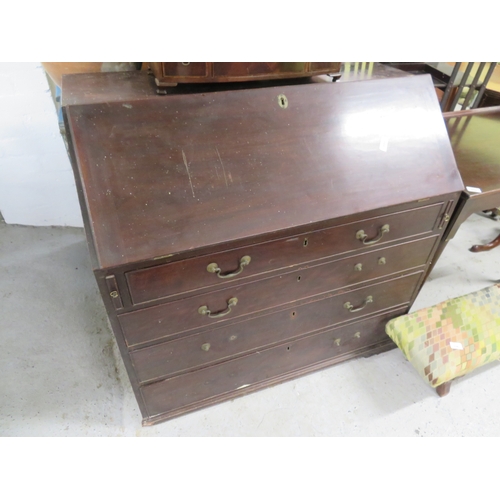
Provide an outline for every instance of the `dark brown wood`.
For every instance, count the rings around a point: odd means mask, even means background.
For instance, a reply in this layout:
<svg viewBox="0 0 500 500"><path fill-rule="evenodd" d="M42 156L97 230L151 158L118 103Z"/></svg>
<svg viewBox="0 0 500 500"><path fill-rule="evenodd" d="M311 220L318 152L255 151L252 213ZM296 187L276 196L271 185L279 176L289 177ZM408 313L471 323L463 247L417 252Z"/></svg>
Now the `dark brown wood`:
<svg viewBox="0 0 500 500"><path fill-rule="evenodd" d="M185 332L193 333L205 329L213 328L240 318L244 318L253 313L262 313L281 306L286 306L295 301L308 301L307 291L302 295L302 282L297 282L297 272L283 276L243 285L166 304L123 314L119 318L128 346L132 347L143 343L168 339ZM330 305L330 312L336 320L333 324L354 319L361 315L404 303L410 302L413 291L422 275L418 272L402 278L359 288L342 293L334 292L335 298ZM239 301L230 314L219 318L209 318L198 313L199 306L208 305L213 312L225 310L230 297L236 297ZM374 300L359 312L352 313L343 306L349 301L355 308L362 306L369 295ZM316 287L334 287L324 276ZM329 296L317 294L317 299ZM311 294L308 300L313 300Z"/></svg>
<svg viewBox="0 0 500 500"><path fill-rule="evenodd" d="M185 410L197 408L220 400L220 396L229 393L234 397L244 394L252 387L265 381L267 385L272 384L278 377L300 371L303 373L315 369L333 364L347 353L356 352L356 346L360 350L381 343L389 343L384 331L385 323L395 315L392 313L350 325L341 330L337 329L291 341L203 369L144 386L142 391L147 402L149 413L153 419L156 415L176 412L180 409ZM369 332L370 345L367 346L366 332Z"/></svg>
<svg viewBox="0 0 500 500"><path fill-rule="evenodd" d="M485 89L485 90L479 104L479 108L488 107L500 106L500 92L492 89Z"/></svg>
<svg viewBox="0 0 500 500"><path fill-rule="evenodd" d="M500 235L495 238L495 239L488 243L483 245L476 245L472 246L469 250L472 252L479 252L488 251L497 247L500 245Z"/></svg>
<svg viewBox="0 0 500 500"><path fill-rule="evenodd" d="M238 241L258 234L275 232L288 227L299 227L326 219L331 219L437 195L451 183L458 192L462 186L441 117L415 110L434 109L436 99L426 77L404 78L404 92L395 94L392 90L398 79L358 82L348 85L315 85L245 90L206 95L171 96L159 106L156 101L146 100L131 108L119 103L68 107L69 125L88 199L92 200L93 233L101 269L228 241ZM399 109L399 122L380 123L380 118L395 108ZM361 102L362 95L377 96L377 112L370 115L367 101ZM398 132L407 128L419 137L419 146ZM288 109L280 108L278 95L287 93ZM367 193L352 207L350 201L360 190ZM184 231L187 224L198 227L195 233ZM383 170L385 176L372 176L371 172ZM267 110L264 119L260 109ZM90 140L94 147L86 147Z"/></svg>
<svg viewBox="0 0 500 500"><path fill-rule="evenodd" d="M140 383L149 383L156 380L213 364L236 356L263 349L267 347L330 328L334 325L345 323L347 312L342 311L337 315L332 307L339 299L330 297L279 311L235 323L204 331L193 335L183 336L174 340L135 350L130 353ZM364 345L365 340L370 341L371 337L366 329L362 339L356 342L356 349ZM356 319L368 316L357 314ZM401 302L403 309L408 303ZM401 297L400 300L409 299L410 297ZM341 350L346 346L342 343Z"/></svg>
<svg viewBox="0 0 500 500"><path fill-rule="evenodd" d="M281 62L201 62L194 63L190 62L151 62L150 66L155 78L156 84L160 87L170 86L182 83L232 82L237 81L271 80L275 79L299 77L310 77L316 75L327 74L340 75L341 62L325 63Z"/></svg>
<svg viewBox="0 0 500 500"><path fill-rule="evenodd" d="M383 321L409 311L463 188L429 76L332 84L316 83L211 92L175 89L174 95L157 96L143 79L95 76L69 80L70 93L64 111L73 165L95 276L146 425L286 380L356 356L369 355L395 346L383 332ZM224 274L236 270L245 254L252 259L235 278L221 279L206 270L214 262ZM214 315L224 311L232 303L230 314L212 319L198 310L205 305ZM128 89L125 100L113 97L120 85Z"/></svg>
<svg viewBox="0 0 500 500"><path fill-rule="evenodd" d="M436 391L439 396L442 397L446 396L450 391L452 381L448 381L450 382L446 382L436 387Z"/></svg>
<svg viewBox="0 0 500 500"><path fill-rule="evenodd" d="M318 259L332 259L349 253L372 250L408 237L432 232L443 209L443 204L436 204L416 209L300 235L295 237L196 258L127 273L127 279L133 303L138 304L156 300L164 297L181 298L177 295L204 288L226 287L241 280L299 265L303 268L313 261L316 266ZM343 287L345 278L358 281L397 270L397 263L402 260L407 268L425 264L432 245L428 240L416 244L416 250L412 252L412 246L407 247L407 253L397 256L399 249L389 249L384 254L389 263L386 267L376 266L376 261L369 264L362 258L352 258L324 268L320 268L319 272L335 274L338 285ZM234 278L219 278L216 274L208 272L207 267L214 262L226 272L239 269L239 260L248 255L252 261ZM377 244L365 246L356 236L357 231L364 230L373 238L386 223L390 226L390 230ZM364 264L364 272L353 272L354 267L357 263ZM415 224L410 227L407 223L408 217L414 218ZM379 252L374 258L371 253L366 257L375 259L383 255Z"/></svg>
<svg viewBox="0 0 500 500"><path fill-rule="evenodd" d="M125 102L150 98L158 99L157 88L154 78L142 71L137 72L73 74L63 75L63 81L62 106L81 104L102 103L116 101ZM273 87L285 85L304 85L312 83L330 84L332 79L324 75L307 78L290 78L275 80L262 80L242 82L212 83L200 83L186 84L168 89L168 95L219 92L223 90L236 90L246 88L258 88ZM374 63L343 63L338 78L338 83L344 83L365 80L411 77L411 73L406 72L384 64Z"/></svg>

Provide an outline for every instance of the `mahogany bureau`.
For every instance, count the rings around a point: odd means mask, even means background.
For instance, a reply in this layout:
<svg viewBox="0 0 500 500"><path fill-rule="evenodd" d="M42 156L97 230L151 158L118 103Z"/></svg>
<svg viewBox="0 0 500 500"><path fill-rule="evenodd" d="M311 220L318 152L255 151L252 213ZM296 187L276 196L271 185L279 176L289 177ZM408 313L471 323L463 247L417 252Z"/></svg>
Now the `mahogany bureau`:
<svg viewBox="0 0 500 500"><path fill-rule="evenodd" d="M463 189L431 80L428 75L340 84L314 84L149 97L143 93L126 100L67 104L64 109L67 134L94 271L145 424L152 424L316 370L356 356L373 354L395 346L384 332L385 322L408 311L421 286L445 227Z"/></svg>

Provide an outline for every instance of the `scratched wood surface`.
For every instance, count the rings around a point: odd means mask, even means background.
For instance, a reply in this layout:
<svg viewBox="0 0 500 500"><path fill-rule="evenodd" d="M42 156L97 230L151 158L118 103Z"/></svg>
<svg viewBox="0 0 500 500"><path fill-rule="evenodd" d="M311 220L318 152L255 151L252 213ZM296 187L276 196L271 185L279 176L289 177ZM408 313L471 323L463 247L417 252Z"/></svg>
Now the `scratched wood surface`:
<svg viewBox="0 0 500 500"><path fill-rule="evenodd" d="M81 177L99 266L105 268L147 260L157 256L204 248L291 228L305 227L309 224L460 190L462 186L430 77L424 76L355 82L348 85L316 84L173 96L81 106L67 106L67 117ZM280 94L284 94L288 102L286 109L280 106Z"/></svg>

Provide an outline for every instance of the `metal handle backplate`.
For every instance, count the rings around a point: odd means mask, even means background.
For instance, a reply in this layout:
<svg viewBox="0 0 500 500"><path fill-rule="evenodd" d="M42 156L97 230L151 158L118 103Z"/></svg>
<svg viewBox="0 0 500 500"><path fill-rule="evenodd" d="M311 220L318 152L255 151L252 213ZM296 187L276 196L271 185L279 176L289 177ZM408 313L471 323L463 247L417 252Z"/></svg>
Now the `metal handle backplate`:
<svg viewBox="0 0 500 500"><path fill-rule="evenodd" d="M216 263L212 263L207 266L207 271L211 273L216 273L218 277L222 279L234 277L238 275L242 272L244 267L248 265L251 261L251 256L243 256L240 260L239 264L239 268L235 271L222 274L220 267Z"/></svg>
<svg viewBox="0 0 500 500"><path fill-rule="evenodd" d="M224 316L230 313L231 312L231 308L237 305L238 301L239 300L235 297L231 298L227 301L227 309L217 313L212 313L208 308L206 305L202 306L197 310L199 314L208 316L210 318L219 318Z"/></svg>
<svg viewBox="0 0 500 500"><path fill-rule="evenodd" d="M360 311L366 307L366 305L373 302L373 298L372 296L368 296L364 301L362 305L358 307L354 307L349 301L344 304L344 308L348 309L350 313L352 313Z"/></svg>
<svg viewBox="0 0 500 500"><path fill-rule="evenodd" d="M371 245L376 243L380 241L384 235L385 234L389 232L390 228L389 224L384 224L379 230L377 237L371 240L367 239L368 237L364 231L365 230L361 230L357 231L356 236L357 239L361 240L364 245Z"/></svg>

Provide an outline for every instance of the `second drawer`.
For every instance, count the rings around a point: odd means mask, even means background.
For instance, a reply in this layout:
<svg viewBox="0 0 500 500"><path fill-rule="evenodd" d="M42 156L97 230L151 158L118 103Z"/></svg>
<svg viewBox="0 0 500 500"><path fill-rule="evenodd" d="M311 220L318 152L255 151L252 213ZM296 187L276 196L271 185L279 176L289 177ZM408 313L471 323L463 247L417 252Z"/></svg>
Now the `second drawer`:
<svg viewBox="0 0 500 500"><path fill-rule="evenodd" d="M207 303L214 304L227 301L233 296L238 298L238 302L234 308L236 318L269 309L274 305L290 303L294 294L290 291L295 287L300 289L300 285L297 281L296 272L283 276L238 287L213 294L199 296L122 315L119 318L127 345L133 347L150 342L168 338L178 333L210 328L224 324L231 315L213 319L199 313L199 307ZM332 316L336 322L347 321L361 315L410 301L418 281L421 277L423 271L416 272L398 279L393 279L337 294L332 302ZM346 303L351 303L351 310L347 309ZM277 280L279 287L274 283L265 283ZM278 297L273 296L273 292L277 293ZM325 297L325 293L317 298ZM299 298L304 298L298 292Z"/></svg>

